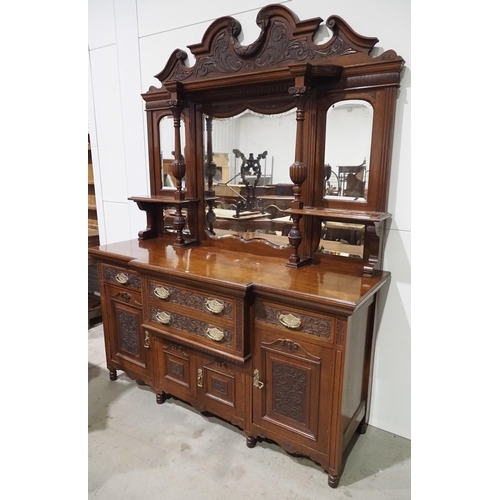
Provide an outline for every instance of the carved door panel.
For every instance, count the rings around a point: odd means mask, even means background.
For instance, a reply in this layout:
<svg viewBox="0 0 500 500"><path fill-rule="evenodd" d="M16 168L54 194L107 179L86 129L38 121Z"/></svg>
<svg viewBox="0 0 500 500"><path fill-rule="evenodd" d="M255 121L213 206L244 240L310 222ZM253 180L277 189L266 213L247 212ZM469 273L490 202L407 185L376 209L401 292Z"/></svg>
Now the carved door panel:
<svg viewBox="0 0 500 500"><path fill-rule="evenodd" d="M108 346L108 355L111 360L125 370L132 372L146 382L151 380L149 357L149 345L142 328L143 319L141 295L129 291L125 292L113 287L106 287L105 292L107 297L106 304L109 304L106 313L107 318L106 339Z"/></svg>
<svg viewBox="0 0 500 500"><path fill-rule="evenodd" d="M245 373L242 367L217 359L207 355L200 355L198 363L197 374L198 398L201 405L209 411L238 425L243 426L244 419L245 397Z"/></svg>
<svg viewBox="0 0 500 500"><path fill-rule="evenodd" d="M155 386L157 385L160 390L180 398L186 398L189 400L196 397L197 390L196 357L196 353L190 349L168 340L157 337L155 342L156 360L156 365Z"/></svg>
<svg viewBox="0 0 500 500"><path fill-rule="evenodd" d="M253 374L253 423L272 433L268 436L280 442L288 442L292 447L296 444L312 448L323 453L327 452L331 412L332 364L331 350L288 338L283 338L265 337L265 333L255 332L259 347L254 359Z"/></svg>

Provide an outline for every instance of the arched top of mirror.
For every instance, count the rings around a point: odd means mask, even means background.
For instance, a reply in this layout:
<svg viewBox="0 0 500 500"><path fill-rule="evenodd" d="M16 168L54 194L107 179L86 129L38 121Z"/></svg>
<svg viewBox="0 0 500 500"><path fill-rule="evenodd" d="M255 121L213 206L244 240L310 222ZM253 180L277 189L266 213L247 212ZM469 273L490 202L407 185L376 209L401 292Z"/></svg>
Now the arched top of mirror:
<svg viewBox="0 0 500 500"><path fill-rule="evenodd" d="M366 203L369 186L370 161L373 123L373 106L368 101L357 99L352 99L336 102L327 109L326 120L324 167L325 171L323 188L324 198L328 200L351 201L361 204Z"/></svg>

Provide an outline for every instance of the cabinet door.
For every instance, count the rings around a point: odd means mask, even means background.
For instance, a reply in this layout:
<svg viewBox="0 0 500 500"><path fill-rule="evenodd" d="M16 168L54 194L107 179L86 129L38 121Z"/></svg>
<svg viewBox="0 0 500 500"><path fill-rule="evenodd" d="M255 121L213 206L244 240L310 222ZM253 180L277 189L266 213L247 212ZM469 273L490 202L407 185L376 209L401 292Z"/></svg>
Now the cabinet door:
<svg viewBox="0 0 500 500"><path fill-rule="evenodd" d="M125 292L113 287L105 287L106 319L105 337L107 345L108 356L115 368L122 369L136 376L147 383L151 382L151 375L149 367L149 345L142 328L143 318L140 294Z"/></svg>
<svg viewBox="0 0 500 500"><path fill-rule="evenodd" d="M256 331L257 347L253 368L253 422L266 431L270 438L292 446L305 446L323 453L327 451L332 402L332 354L330 349L288 338L266 337L265 333Z"/></svg>
<svg viewBox="0 0 500 500"><path fill-rule="evenodd" d="M201 405L209 411L242 427L244 423L245 392L245 371L243 367L205 355L199 355L197 368L198 380L198 398Z"/></svg>
<svg viewBox="0 0 500 500"><path fill-rule="evenodd" d="M163 338L157 337L155 342L156 360L156 367L155 384L159 389L182 399L186 399L190 402L196 397L197 377L196 368L197 364L196 357L196 353L185 347Z"/></svg>

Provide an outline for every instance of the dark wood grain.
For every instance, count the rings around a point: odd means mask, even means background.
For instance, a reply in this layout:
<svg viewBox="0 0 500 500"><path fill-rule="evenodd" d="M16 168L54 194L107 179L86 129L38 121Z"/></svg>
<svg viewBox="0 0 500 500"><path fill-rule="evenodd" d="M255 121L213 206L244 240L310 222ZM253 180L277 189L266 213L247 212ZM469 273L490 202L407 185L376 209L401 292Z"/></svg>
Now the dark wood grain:
<svg viewBox="0 0 500 500"><path fill-rule="evenodd" d="M284 5L275 4L262 8L256 17L261 33L251 45L240 45L240 23L227 15L212 22L199 43L189 46L196 60L188 68L186 52L176 49L157 76L161 85L144 93L148 139L150 194L130 197L147 216L147 225L137 239L91 247L88 254L98 263L107 365L111 380L116 380L118 369L150 386L160 405L169 394L181 399L200 411L209 411L243 429L249 449L255 446L259 437L273 440L289 453L306 455L321 465L328 474L328 485L338 487L354 432L365 432L368 425L376 328L375 315L380 290L389 284L390 274L382 270L386 222L392 217L386 210L396 97L404 60L390 49L373 58L370 54L378 39L357 34L340 16L330 16L326 23L333 36L322 46L312 41L322 19L301 20ZM288 237L290 244L278 245L260 238L214 238L215 229L222 231L214 217L218 197L213 185L213 155L210 130L211 118L230 117L247 109L266 114L286 112L296 107L295 156L285 194L277 184L258 191L276 211L256 222L271 231L274 214L283 209L294 218ZM368 194L365 201L332 200L323 198L325 154L326 112L331 105L345 99L366 100L374 109ZM364 225L364 253L360 259L316 253L323 219ZM166 116L173 118L175 134L174 191L162 186L159 123ZM172 235L165 230L163 206L174 210ZM262 229L237 220L241 231ZM235 231L231 219L223 228ZM186 137L180 137L181 117ZM209 132L207 149L203 137Z"/></svg>

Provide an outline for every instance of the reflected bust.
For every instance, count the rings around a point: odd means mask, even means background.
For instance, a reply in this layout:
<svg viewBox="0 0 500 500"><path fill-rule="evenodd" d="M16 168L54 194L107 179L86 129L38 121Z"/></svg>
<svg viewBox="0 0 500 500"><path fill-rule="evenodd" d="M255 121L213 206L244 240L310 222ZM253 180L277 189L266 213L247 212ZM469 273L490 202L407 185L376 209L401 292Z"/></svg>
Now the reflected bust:
<svg viewBox="0 0 500 500"><path fill-rule="evenodd" d="M249 109L233 117L226 118L204 117L206 123L204 137L205 159L211 156L214 166L205 170L205 190L217 197L212 213L207 212L207 220L211 228L210 233L212 237L239 237L245 239L264 239L273 245L281 247L289 244L287 235L292 223L291 218L282 211L288 208L293 199L292 186L289 175L289 168L294 161L296 126L296 107L288 111L277 114L264 114L255 112Z"/></svg>

